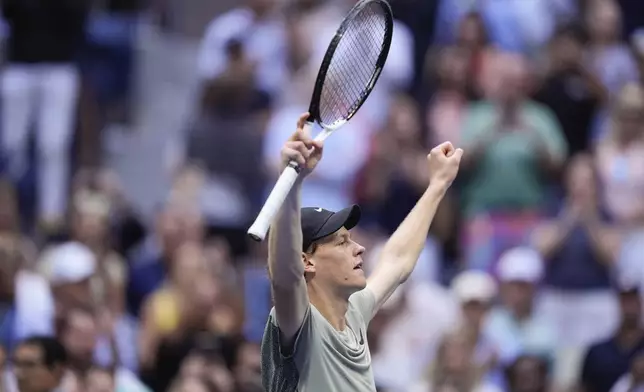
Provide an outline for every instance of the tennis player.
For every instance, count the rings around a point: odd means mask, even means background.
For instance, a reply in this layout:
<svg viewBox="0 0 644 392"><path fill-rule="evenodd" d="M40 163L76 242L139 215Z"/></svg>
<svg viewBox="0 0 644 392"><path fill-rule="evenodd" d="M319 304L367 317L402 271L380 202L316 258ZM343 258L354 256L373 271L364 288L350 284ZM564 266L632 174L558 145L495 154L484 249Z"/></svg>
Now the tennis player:
<svg viewBox="0 0 644 392"><path fill-rule="evenodd" d="M463 151L443 142L428 154L429 185L416 205L384 247L377 266L372 275L367 279L362 268L364 248L352 239L350 230L357 225L360 218L360 208L354 206L335 212L319 208L300 208L301 180L312 172L322 157L323 144L312 140L303 127L309 114L304 114L299 119L296 131L281 149L282 169L292 160L297 161L302 169L300 177L273 223L269 235L269 269L274 305L267 322L262 343L262 380L266 392L376 392L366 332L370 320L395 289L409 277L424 246L429 228L440 202L457 174Z"/></svg>

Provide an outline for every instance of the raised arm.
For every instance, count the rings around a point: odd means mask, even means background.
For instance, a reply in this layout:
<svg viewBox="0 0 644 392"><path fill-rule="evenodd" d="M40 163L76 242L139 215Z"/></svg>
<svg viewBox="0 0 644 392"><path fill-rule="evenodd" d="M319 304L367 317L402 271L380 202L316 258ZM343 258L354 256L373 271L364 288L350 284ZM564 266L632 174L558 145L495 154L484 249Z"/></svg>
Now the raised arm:
<svg viewBox="0 0 644 392"><path fill-rule="evenodd" d="M309 306L309 302L304 274L304 265L302 259L302 234L300 216L300 195L302 179L314 169L320 159L322 151L322 144L311 140L310 136L305 129L305 124L308 114L304 114L299 118L297 131L287 141L281 151L282 169L292 160L297 161L301 169L300 177L288 196L283 206L277 215L271 227L269 235L269 249L268 264L276 316L281 334L281 344L289 347L301 326Z"/></svg>
<svg viewBox="0 0 644 392"><path fill-rule="evenodd" d="M428 167L430 174L430 184L418 202L389 240L384 247L374 273L369 278L367 287L372 291L376 299L375 313L401 283L406 281L412 272L426 242L428 231L441 201L449 187L457 175L463 151L455 148L448 142L435 147L428 156Z"/></svg>

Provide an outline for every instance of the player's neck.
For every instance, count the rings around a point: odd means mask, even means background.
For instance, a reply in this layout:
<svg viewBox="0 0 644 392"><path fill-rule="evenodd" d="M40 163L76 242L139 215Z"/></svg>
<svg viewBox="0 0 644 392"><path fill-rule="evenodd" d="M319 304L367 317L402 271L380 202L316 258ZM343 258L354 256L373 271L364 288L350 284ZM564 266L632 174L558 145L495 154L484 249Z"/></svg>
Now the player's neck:
<svg viewBox="0 0 644 392"><path fill-rule="evenodd" d="M310 284L308 290L310 303L321 313L334 329L341 331L345 329L346 325L346 315L348 307L348 299L338 295L336 295L329 291L323 290L321 288Z"/></svg>

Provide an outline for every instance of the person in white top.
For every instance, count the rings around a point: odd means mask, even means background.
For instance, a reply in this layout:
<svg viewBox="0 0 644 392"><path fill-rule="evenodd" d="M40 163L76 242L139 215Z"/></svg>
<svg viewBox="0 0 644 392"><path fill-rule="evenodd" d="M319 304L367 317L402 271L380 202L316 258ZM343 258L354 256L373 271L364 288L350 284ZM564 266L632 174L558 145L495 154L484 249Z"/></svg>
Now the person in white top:
<svg viewBox="0 0 644 392"><path fill-rule="evenodd" d="M234 9L215 18L208 26L202 42L198 58L198 76L203 80L211 80L219 76L226 68L228 47L234 42L241 44L242 49L256 65L255 74L257 87L270 94L277 94L286 82L286 48L285 27L283 19L276 11L276 0L247 0L246 5Z"/></svg>

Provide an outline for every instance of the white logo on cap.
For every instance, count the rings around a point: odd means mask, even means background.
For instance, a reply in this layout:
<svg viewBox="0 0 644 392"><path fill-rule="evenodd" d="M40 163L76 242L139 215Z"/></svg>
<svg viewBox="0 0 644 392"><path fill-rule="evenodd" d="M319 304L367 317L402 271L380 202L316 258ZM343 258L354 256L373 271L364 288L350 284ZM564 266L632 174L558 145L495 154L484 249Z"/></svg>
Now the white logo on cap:
<svg viewBox="0 0 644 392"><path fill-rule="evenodd" d="M320 208L315 208L314 210L318 212L322 212L322 209Z"/></svg>

